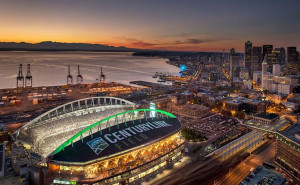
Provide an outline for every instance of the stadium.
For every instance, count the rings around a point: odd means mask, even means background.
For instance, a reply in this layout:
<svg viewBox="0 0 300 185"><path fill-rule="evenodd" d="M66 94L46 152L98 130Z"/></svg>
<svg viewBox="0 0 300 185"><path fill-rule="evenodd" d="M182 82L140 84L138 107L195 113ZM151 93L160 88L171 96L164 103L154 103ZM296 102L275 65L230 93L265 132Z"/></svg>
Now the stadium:
<svg viewBox="0 0 300 185"><path fill-rule="evenodd" d="M140 184L153 178L167 168L172 167L174 163L181 160L184 140L181 134L181 124L177 118L173 114L157 109L136 109L135 104L123 99L112 97L94 97L79 100L68 103L55 108L39 116L18 130L16 134L18 144L24 146L28 151L29 157L34 163L29 175L31 184Z"/></svg>

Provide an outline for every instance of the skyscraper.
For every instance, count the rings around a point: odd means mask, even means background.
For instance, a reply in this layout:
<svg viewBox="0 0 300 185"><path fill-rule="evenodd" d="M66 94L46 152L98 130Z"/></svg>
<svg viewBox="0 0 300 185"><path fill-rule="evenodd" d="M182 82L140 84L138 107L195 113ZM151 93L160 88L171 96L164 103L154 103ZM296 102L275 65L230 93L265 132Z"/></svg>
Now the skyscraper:
<svg viewBox="0 0 300 185"><path fill-rule="evenodd" d="M240 69L240 58L238 54L236 54L234 49L233 47L230 51L230 78L233 79L235 77L239 77Z"/></svg>
<svg viewBox="0 0 300 185"><path fill-rule="evenodd" d="M273 65L275 64L279 64L280 62L280 54L281 56L280 50L272 50L272 52L270 53L266 53L264 57L266 59L267 65L267 71L271 73L274 71L272 71L273 69Z"/></svg>
<svg viewBox="0 0 300 185"><path fill-rule="evenodd" d="M263 58L262 53L263 55L262 51L262 47L256 46L255 45L252 49L251 66L251 77L253 77L253 73L256 71L261 71L261 66Z"/></svg>
<svg viewBox="0 0 300 185"><path fill-rule="evenodd" d="M252 42L248 41L245 43L245 47L244 62L244 66L248 71L250 75L251 69L251 64L252 48Z"/></svg>
<svg viewBox="0 0 300 185"><path fill-rule="evenodd" d="M278 61L280 65L284 65L286 62L286 52L284 48L282 47L280 48L275 48L275 51L280 51L280 55L279 56Z"/></svg>
<svg viewBox="0 0 300 185"><path fill-rule="evenodd" d="M267 73L267 69L268 65L267 64L267 59L266 58L268 57L265 57L263 62L262 65L262 77L261 86L263 90L266 89L266 84L267 80L265 80L265 76Z"/></svg>
<svg viewBox="0 0 300 185"><path fill-rule="evenodd" d="M272 74L268 72L268 68L267 57L268 55L266 54L265 58L264 56L264 61L262 63L262 70L261 75L262 73L261 85L261 89L264 90L270 90L272 86L273 76Z"/></svg>
<svg viewBox="0 0 300 185"><path fill-rule="evenodd" d="M268 65L267 70L268 72L272 72L272 57L273 59L272 53L273 49L273 45L263 45L263 54L262 56L265 61L266 59L266 61Z"/></svg>
<svg viewBox="0 0 300 185"><path fill-rule="evenodd" d="M295 74L299 73L299 66L300 68L299 62L300 62L298 58L298 53L296 49L296 47L287 47L287 74Z"/></svg>
<svg viewBox="0 0 300 185"><path fill-rule="evenodd" d="M235 54L235 50L236 49L232 48L230 50L230 56Z"/></svg>
<svg viewBox="0 0 300 185"><path fill-rule="evenodd" d="M233 48L231 48L228 56L228 61L230 61L231 56L235 55L235 49Z"/></svg>
<svg viewBox="0 0 300 185"><path fill-rule="evenodd" d="M273 68L272 71L273 76L280 76L281 69L280 64L274 64L272 68Z"/></svg>
<svg viewBox="0 0 300 185"><path fill-rule="evenodd" d="M273 49L273 45L263 45L263 56L264 58L266 54L271 54Z"/></svg>

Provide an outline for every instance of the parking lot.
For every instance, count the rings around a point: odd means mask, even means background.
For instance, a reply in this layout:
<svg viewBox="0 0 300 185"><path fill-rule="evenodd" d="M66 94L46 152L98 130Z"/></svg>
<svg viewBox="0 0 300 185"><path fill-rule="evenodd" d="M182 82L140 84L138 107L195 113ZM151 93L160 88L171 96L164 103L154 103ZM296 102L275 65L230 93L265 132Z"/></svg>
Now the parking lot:
<svg viewBox="0 0 300 185"><path fill-rule="evenodd" d="M215 138L222 135L223 134L236 127L238 123L234 118L226 117L222 115L216 114L214 114L210 116L202 119L191 119L185 120L186 127L201 132L205 137L210 138Z"/></svg>

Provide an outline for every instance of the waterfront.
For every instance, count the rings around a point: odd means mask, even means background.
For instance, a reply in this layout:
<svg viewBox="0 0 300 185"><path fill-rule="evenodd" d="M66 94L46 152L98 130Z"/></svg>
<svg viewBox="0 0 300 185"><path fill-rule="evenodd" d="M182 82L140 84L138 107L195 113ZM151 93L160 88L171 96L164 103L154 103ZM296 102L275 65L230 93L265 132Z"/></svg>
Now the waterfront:
<svg viewBox="0 0 300 185"><path fill-rule="evenodd" d="M74 83L77 75L77 65L80 65L80 71L84 79L84 83L94 83L100 74L100 69L101 65L106 76L106 81L111 82L117 82L125 84L129 84L130 81L141 80L153 82L157 82L157 79L153 78L152 77L155 72L169 72L170 74L177 75L179 71L177 67L167 64L165 59L153 57L146 57L132 56L130 52L0 52L0 67L1 71L0 76L0 89L7 88L12 88L16 87L16 79L18 72L18 68L19 64L23 64L23 74L25 77L27 64L31 64L31 71L33 78L33 86L39 86L62 85L66 84L67 70L67 66L71 65L71 75L73 75Z"/></svg>

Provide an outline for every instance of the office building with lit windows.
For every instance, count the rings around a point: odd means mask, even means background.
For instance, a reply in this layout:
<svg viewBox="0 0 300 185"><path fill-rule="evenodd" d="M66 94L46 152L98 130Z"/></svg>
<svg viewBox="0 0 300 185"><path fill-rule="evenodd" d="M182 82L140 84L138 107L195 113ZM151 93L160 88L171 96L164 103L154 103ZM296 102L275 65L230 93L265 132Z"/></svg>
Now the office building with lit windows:
<svg viewBox="0 0 300 185"><path fill-rule="evenodd" d="M300 182L300 129L300 124L298 123L299 124L294 124L294 125L284 132L282 132L278 131L276 137L276 151L275 160L277 164L278 164L287 172Z"/></svg>

